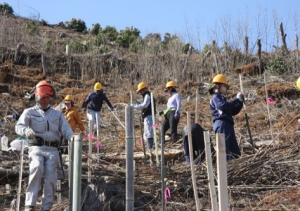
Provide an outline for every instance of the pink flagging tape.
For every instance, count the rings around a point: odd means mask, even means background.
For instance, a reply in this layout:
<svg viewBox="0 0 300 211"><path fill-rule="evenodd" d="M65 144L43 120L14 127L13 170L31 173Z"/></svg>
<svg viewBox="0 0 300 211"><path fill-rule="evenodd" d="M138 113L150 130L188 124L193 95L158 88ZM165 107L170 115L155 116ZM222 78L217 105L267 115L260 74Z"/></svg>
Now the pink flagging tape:
<svg viewBox="0 0 300 211"><path fill-rule="evenodd" d="M167 187L166 187L164 192L165 202L167 203L171 198L171 193L169 188Z"/></svg>
<svg viewBox="0 0 300 211"><path fill-rule="evenodd" d="M275 101L272 97L268 97L266 101L268 105L275 105L276 103L276 99Z"/></svg>
<svg viewBox="0 0 300 211"><path fill-rule="evenodd" d="M85 140L90 141L88 140L93 141L98 139L93 135L93 134L90 134L86 135L82 138Z"/></svg>
<svg viewBox="0 0 300 211"><path fill-rule="evenodd" d="M141 136L140 140L140 144L143 145L143 138Z"/></svg>

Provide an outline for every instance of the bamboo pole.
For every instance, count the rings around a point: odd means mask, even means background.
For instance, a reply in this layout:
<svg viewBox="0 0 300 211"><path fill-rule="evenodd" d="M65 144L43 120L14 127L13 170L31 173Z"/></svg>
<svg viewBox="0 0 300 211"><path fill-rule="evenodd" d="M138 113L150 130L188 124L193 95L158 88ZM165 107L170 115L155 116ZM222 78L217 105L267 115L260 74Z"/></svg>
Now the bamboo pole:
<svg viewBox="0 0 300 211"><path fill-rule="evenodd" d="M268 102L268 93L267 86L266 75L264 72L264 85L266 98L265 98L266 100L267 110L269 122L270 132L273 145L274 143L273 131L272 124L270 110Z"/></svg>
<svg viewBox="0 0 300 211"><path fill-rule="evenodd" d="M205 150L206 159L206 163L208 178L208 182L210 194L211 202L211 209L214 211L218 211L218 204L216 191L215 186L213 170L212 162L211 145L210 140L210 136L209 131L204 131Z"/></svg>
<svg viewBox="0 0 300 211"><path fill-rule="evenodd" d="M125 116L126 136L126 211L133 211L134 209L134 174L133 170L134 164L133 149L134 135L133 126L134 128L133 119L133 108L130 106L126 106L125 111Z"/></svg>
<svg viewBox="0 0 300 211"><path fill-rule="evenodd" d="M80 211L81 209L81 186L82 166L82 138L81 134L79 135L74 135L74 153L73 172L73 184L72 211Z"/></svg>
<svg viewBox="0 0 300 211"><path fill-rule="evenodd" d="M216 136L217 156L217 162L218 182L218 189L219 207L219 211L229 211L228 199L227 180L227 170L226 151L224 134L217 133Z"/></svg>
<svg viewBox="0 0 300 211"><path fill-rule="evenodd" d="M20 201L22 189L22 180L23 168L24 158L23 160L24 156L24 140L22 140L22 143L20 155L20 161L19 178L18 184L17 201L17 205L16 210L19 211L20 211Z"/></svg>
<svg viewBox="0 0 300 211"><path fill-rule="evenodd" d="M195 123L198 123L198 98L199 92L198 94L198 89L197 87L196 92L195 107Z"/></svg>
<svg viewBox="0 0 300 211"><path fill-rule="evenodd" d="M196 178L194 170L194 160L193 153L194 155L192 140L191 122L191 119L190 114L191 113L187 112L187 120L188 138L189 154L190 160L190 164L192 180L193 189L196 206L196 211L200 211L201 207L200 202L198 197L198 193L196 181Z"/></svg>
<svg viewBox="0 0 300 211"><path fill-rule="evenodd" d="M247 112L247 108L245 102L243 104L244 111L246 112L244 112L246 124L247 129L249 136L250 141L249 142L251 145L254 153L255 151L255 145L254 145L251 131L249 122L249 118ZM244 94L243 82L242 75L243 74L239 74L240 87L240 91Z"/></svg>
<svg viewBox="0 0 300 211"><path fill-rule="evenodd" d="M165 211L166 206L165 199L165 180L164 182L165 174L165 169L164 153L164 149L165 135L163 125L161 125L160 130L161 149L161 163L160 161L161 169L161 199L162 203L161 206L162 206L161 210L164 211Z"/></svg>
<svg viewBox="0 0 300 211"><path fill-rule="evenodd" d="M155 149L156 163L157 167L159 167L159 161L158 150L158 146L156 134L156 129L155 124L156 126L155 115L155 107L154 103L155 104L154 100L153 93L151 93L151 108L152 116L153 132L153 136L155 145Z"/></svg>
<svg viewBox="0 0 300 211"><path fill-rule="evenodd" d="M125 126L118 117L115 113L114 111L110 110L110 111L118 122L123 129L125 129Z"/></svg>

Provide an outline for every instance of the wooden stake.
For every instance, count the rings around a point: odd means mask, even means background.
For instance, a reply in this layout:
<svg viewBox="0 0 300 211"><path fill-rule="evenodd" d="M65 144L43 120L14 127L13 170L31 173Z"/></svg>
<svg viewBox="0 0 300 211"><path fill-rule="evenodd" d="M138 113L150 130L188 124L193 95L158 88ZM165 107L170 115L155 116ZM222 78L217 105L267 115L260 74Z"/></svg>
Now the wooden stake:
<svg viewBox="0 0 300 211"><path fill-rule="evenodd" d="M196 206L196 210L199 211L200 211L201 207L200 202L198 197L198 193L196 181L196 178L194 170L194 162L193 153L194 155L192 140L191 122L191 119L190 114L191 113L187 112L187 122L188 136L189 154L190 160L190 164L192 180L193 189Z"/></svg>
<svg viewBox="0 0 300 211"><path fill-rule="evenodd" d="M217 162L218 182L218 189L219 207L219 211L229 211L228 198L227 179L227 170L226 151L224 134L221 134L217 133L216 136L217 156Z"/></svg>
<svg viewBox="0 0 300 211"><path fill-rule="evenodd" d="M156 134L156 127L155 112L155 107L154 103L155 104L154 100L153 93L149 94L151 95L151 107L152 117L153 131L153 135L155 146L155 150L156 162L156 166L159 167L159 161L158 150L158 146Z"/></svg>
<svg viewBox="0 0 300 211"><path fill-rule="evenodd" d="M284 30L283 25L283 24L281 21L279 29L280 31L282 43L282 50L285 52L283 53L288 53L288 50L286 40L287 35Z"/></svg>
<svg viewBox="0 0 300 211"><path fill-rule="evenodd" d="M265 89L266 101L268 116L270 131L271 136L272 140L273 145L274 144L274 140L273 133L272 124L270 110L268 102L268 93L267 86L266 75L264 72L264 85Z"/></svg>
<svg viewBox="0 0 300 211"><path fill-rule="evenodd" d="M56 183L57 187L57 202L59 205L62 201L61 192L61 180L57 180L57 185Z"/></svg>
<svg viewBox="0 0 300 211"><path fill-rule="evenodd" d="M247 36L245 36L244 41L244 52L247 56L249 52L249 37Z"/></svg>
<svg viewBox="0 0 300 211"><path fill-rule="evenodd" d="M126 187L126 211L133 211L134 209L134 163L133 150L134 134L133 127L134 129L133 118L133 109L132 107L127 105L125 109L125 117L126 137Z"/></svg>
<svg viewBox="0 0 300 211"><path fill-rule="evenodd" d="M245 118L246 124L246 125L249 136L249 140L250 138L249 142L251 145L254 153L255 151L255 146L253 142L252 135L249 122L249 118L247 112L247 110L245 102L244 102L243 106L244 108L245 113L244 111ZM243 84L242 75L243 74L239 74L240 84L240 89L243 94L244 94Z"/></svg>
<svg viewBox="0 0 300 211"><path fill-rule="evenodd" d="M160 132L161 148L161 163L160 161L161 167L161 197L162 205L161 203L162 209L160 210L165 211L166 206L165 199L165 182L164 180L165 176L165 172L164 167L165 169L164 153L164 149L165 135L163 126L161 123Z"/></svg>
<svg viewBox="0 0 300 211"><path fill-rule="evenodd" d="M262 59L261 52L262 52L261 48L262 50L261 39L258 39L257 42L257 55L259 63L259 71L261 75L262 73Z"/></svg>
<svg viewBox="0 0 300 211"><path fill-rule="evenodd" d="M206 160L207 171L208 177L208 182L210 194L211 200L211 210L216 211L218 211L218 205L216 192L214 178L212 162L211 145L210 140L210 136L209 131L204 131L205 150Z"/></svg>
<svg viewBox="0 0 300 211"><path fill-rule="evenodd" d="M24 159L23 161L24 153L24 140L22 140L22 143L20 155L20 161L19 178L18 186L17 199L17 205L16 210L19 211L20 211L20 201L22 189L22 181L23 167Z"/></svg>

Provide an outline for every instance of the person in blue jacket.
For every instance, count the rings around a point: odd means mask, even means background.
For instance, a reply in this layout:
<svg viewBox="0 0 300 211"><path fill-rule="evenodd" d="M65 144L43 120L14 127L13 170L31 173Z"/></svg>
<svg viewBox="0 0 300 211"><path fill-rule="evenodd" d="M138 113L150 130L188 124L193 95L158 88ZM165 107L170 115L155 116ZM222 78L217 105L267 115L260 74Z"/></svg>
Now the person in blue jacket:
<svg viewBox="0 0 300 211"><path fill-rule="evenodd" d="M210 107L212 115L213 125L213 129L215 133L223 133L225 136L227 160L238 158L241 154L236 138L234 128L234 123L233 116L237 115L241 110L243 106L244 100L244 96L240 91L237 95L235 100L229 101L228 102L225 96L229 87L226 77L222 74L217 74L213 79L213 87L209 91L212 96L210 103Z"/></svg>
<svg viewBox="0 0 300 211"><path fill-rule="evenodd" d="M113 105L111 104L106 95L103 91L103 87L101 83L97 82L94 86L94 92L91 92L86 98L82 105L82 108L86 111L87 109L87 117L89 124L89 129L91 134L94 134L94 128L96 124L97 137L99 137L100 125L100 112L102 108L103 102L106 102L110 110L113 111L114 109Z"/></svg>

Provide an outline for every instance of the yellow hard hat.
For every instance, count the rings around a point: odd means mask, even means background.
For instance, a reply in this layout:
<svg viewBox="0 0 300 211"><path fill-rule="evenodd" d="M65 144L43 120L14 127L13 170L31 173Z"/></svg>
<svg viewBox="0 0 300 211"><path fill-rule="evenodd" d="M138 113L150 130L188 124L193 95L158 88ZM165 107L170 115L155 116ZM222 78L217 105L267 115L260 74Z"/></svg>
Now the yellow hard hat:
<svg viewBox="0 0 300 211"><path fill-rule="evenodd" d="M95 91L100 91L102 88L102 84L100 82L96 82L98 83L95 83L94 88Z"/></svg>
<svg viewBox="0 0 300 211"><path fill-rule="evenodd" d="M64 101L73 101L73 99L71 95L66 95L64 99Z"/></svg>
<svg viewBox="0 0 300 211"><path fill-rule="evenodd" d="M140 82L137 87L136 93L137 92L139 92L144 89L148 87L147 86L145 82Z"/></svg>
<svg viewBox="0 0 300 211"><path fill-rule="evenodd" d="M300 90L300 77L299 77L296 83L296 87Z"/></svg>
<svg viewBox="0 0 300 211"><path fill-rule="evenodd" d="M177 87L176 82L174 81L168 81L165 88L168 89L169 88L173 88Z"/></svg>
<svg viewBox="0 0 300 211"><path fill-rule="evenodd" d="M213 83L217 83L224 84L228 86L228 83L226 78L225 75L221 74L217 74L213 79Z"/></svg>

